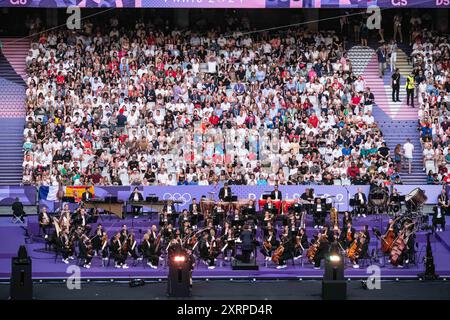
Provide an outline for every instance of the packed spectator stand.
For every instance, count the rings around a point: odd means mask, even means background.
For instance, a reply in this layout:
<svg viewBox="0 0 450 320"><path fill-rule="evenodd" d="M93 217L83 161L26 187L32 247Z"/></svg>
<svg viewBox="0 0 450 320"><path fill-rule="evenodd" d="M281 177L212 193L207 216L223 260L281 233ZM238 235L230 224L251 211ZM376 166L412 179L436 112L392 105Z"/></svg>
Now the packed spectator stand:
<svg viewBox="0 0 450 320"><path fill-rule="evenodd" d="M33 41L27 61L28 75L26 95L27 114L24 136L23 184L50 185L209 185L227 181L231 184L263 185L288 184L317 184L340 185L378 183L389 183L397 170L371 111L374 98L362 77L355 77L340 35L331 31L313 33L301 28L292 28L269 33L250 32L249 21L235 21L234 33L211 29L201 32L174 29L170 31L138 21L133 31L121 29L117 19L112 18L107 26L84 22L84 29L77 32L57 30L43 33ZM433 134L434 139L445 140L445 135Z"/></svg>

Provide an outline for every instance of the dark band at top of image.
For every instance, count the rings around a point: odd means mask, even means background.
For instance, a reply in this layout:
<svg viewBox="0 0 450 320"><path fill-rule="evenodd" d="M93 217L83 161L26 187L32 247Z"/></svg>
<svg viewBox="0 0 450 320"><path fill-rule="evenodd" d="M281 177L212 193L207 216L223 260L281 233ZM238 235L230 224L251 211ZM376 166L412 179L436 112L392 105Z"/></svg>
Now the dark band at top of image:
<svg viewBox="0 0 450 320"><path fill-rule="evenodd" d="M123 8L237 8L235 9L244 8L364 8L372 6L377 6L381 8L446 8L450 7L450 0L81 0L0 0L0 7L43 7L48 8L67 7L75 5L81 7L108 8L112 7Z"/></svg>

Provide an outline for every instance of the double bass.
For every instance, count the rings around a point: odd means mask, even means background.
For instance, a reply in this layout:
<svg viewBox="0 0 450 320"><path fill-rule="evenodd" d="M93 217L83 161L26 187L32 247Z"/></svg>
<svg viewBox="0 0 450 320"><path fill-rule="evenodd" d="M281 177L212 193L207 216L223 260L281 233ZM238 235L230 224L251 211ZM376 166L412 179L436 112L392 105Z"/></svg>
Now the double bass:
<svg viewBox="0 0 450 320"><path fill-rule="evenodd" d="M390 260L392 265L397 267L400 263L400 259L404 251L407 247L407 243L409 238L414 232L412 232L407 236L406 237L406 232L409 227L415 224L415 222L412 223L404 226L403 230L402 231L397 238L393 243L392 248L390 254Z"/></svg>
<svg viewBox="0 0 450 320"><path fill-rule="evenodd" d="M386 254L391 252L392 247L394 243L395 237L394 226L395 222L400 218L396 218L389 227L386 233L382 236L381 237L381 251Z"/></svg>

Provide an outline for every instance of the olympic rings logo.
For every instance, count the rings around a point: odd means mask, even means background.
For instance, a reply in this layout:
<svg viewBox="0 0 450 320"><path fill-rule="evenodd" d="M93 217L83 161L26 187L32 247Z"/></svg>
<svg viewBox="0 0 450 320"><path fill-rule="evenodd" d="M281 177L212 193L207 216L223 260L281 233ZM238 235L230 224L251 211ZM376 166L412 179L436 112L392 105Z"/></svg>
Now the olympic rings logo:
<svg viewBox="0 0 450 320"><path fill-rule="evenodd" d="M163 200L181 201L181 206L183 206L190 202L192 198L190 194L188 193L180 194L182 193L172 193L174 194L169 193L165 193L163 196Z"/></svg>

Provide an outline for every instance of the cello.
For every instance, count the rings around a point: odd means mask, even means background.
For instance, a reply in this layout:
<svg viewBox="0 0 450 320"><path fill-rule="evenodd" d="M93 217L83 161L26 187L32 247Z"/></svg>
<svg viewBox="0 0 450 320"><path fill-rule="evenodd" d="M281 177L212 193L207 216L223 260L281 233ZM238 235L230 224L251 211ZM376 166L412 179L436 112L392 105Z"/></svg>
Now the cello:
<svg viewBox="0 0 450 320"><path fill-rule="evenodd" d="M319 249L320 243L323 239L325 239L326 235L322 234L319 234L317 239L308 249L306 254L309 261L311 262L314 260L317 253Z"/></svg>
<svg viewBox="0 0 450 320"><path fill-rule="evenodd" d="M364 233L360 232L359 232L355 238L355 239L348 250L347 253L348 258L353 262L355 262L360 256L362 252L363 245L365 241L365 237Z"/></svg>

